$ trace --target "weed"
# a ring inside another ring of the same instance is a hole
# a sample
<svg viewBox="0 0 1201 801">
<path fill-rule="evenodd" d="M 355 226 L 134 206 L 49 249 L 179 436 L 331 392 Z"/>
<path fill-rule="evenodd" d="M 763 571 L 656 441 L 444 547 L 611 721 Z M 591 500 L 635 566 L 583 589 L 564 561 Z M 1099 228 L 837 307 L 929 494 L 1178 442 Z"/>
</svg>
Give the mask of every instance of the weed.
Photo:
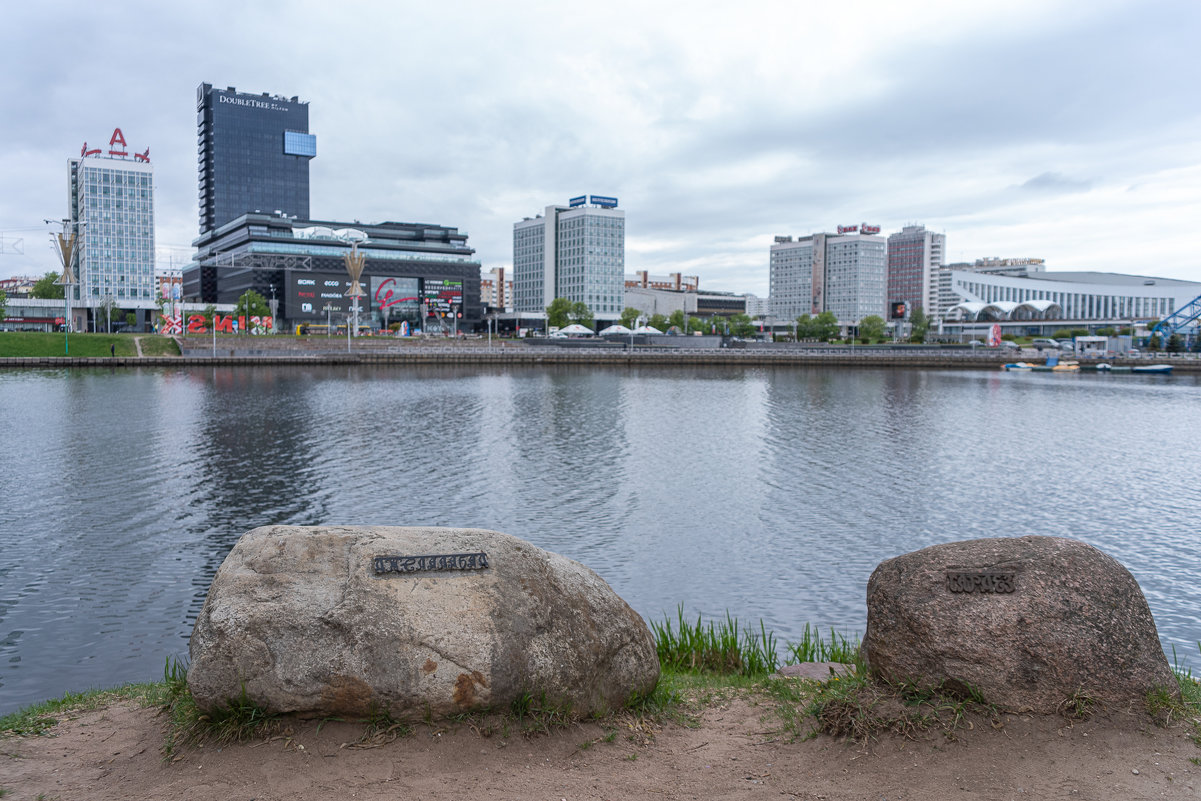
<svg viewBox="0 0 1201 801">
<path fill-rule="evenodd" d="M 1185 704 L 1180 700 L 1166 687 L 1157 687 L 1147 692 L 1145 699 L 1145 708 L 1158 725 L 1166 726 L 1176 719 L 1181 719 L 1188 715 L 1189 711 Z"/>
<path fill-rule="evenodd" d="M 1082 690 L 1078 690 L 1070 697 L 1061 702 L 1058 709 L 1060 715 L 1070 720 L 1086 720 L 1092 716 L 1096 701 L 1095 697 Z"/>
<path fill-rule="evenodd" d="M 941 729 L 949 739 L 953 739 L 955 730 L 969 724 L 968 714 L 986 714 L 995 721 L 999 719 L 996 708 L 985 703 L 978 690 L 964 683 L 945 683 L 931 687 L 911 683 L 895 685 L 879 684 L 870 680 L 865 672 L 859 671 L 842 680 L 824 682 L 806 712 L 816 720 L 813 734 L 821 733 L 863 741 L 887 732 L 910 736 L 931 729 Z"/>
<path fill-rule="evenodd" d="M 826 662 L 857 663 L 860 659 L 860 644 L 858 640 L 853 640 L 844 635 L 839 634 L 831 627 L 828 641 L 824 640 L 819 630 L 806 623 L 800 642 L 789 645 L 787 649 L 793 663 L 813 662 Z"/>
<path fill-rule="evenodd" d="M 606 733 L 602 740 L 606 743 L 614 743 L 617 733 L 617 729 L 609 729 Z"/>
<path fill-rule="evenodd" d="M 373 701 L 370 706 L 367 717 L 363 720 L 364 730 L 358 740 L 346 745 L 350 748 L 374 748 L 383 746 L 399 738 L 407 736 L 412 733 L 412 727 L 405 722 L 396 720 L 386 708 Z"/>
<path fill-rule="evenodd" d="M 710 672 L 725 675 L 761 676 L 775 671 L 778 665 L 778 651 L 774 633 L 768 633 L 761 620 L 758 634 L 750 631 L 740 632 L 740 623 L 727 612 L 724 621 L 703 623 L 699 614 L 694 624 L 684 619 L 682 605 L 679 605 L 675 623 L 666 616 L 662 623 L 652 622 L 651 627 L 655 637 L 657 652 L 663 669 L 681 672 Z"/>
<path fill-rule="evenodd" d="M 1188 757 L 1189 761 L 1194 765 L 1201 766 L 1201 758 L 1195 757 Z"/>
<path fill-rule="evenodd" d="M 526 736 L 549 733 L 552 728 L 562 728 L 573 724 L 574 720 L 569 706 L 549 702 L 544 692 L 537 699 L 530 692 L 524 692 L 514 699 L 510 707 L 511 713 L 521 725 L 521 731 Z"/>
<path fill-rule="evenodd" d="M 637 760 L 639 756 L 637 752 L 634 752 L 627 755 L 625 759 L 632 762 Z"/>
</svg>

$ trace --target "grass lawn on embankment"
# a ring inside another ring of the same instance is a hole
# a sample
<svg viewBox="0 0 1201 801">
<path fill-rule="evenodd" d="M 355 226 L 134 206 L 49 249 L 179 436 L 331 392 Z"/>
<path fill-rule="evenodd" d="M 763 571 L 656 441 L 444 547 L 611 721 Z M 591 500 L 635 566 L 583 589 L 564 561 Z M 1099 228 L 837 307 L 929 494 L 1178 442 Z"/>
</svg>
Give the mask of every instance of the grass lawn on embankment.
<svg viewBox="0 0 1201 801">
<path fill-rule="evenodd" d="M 103 334 L 73 333 L 68 336 L 61 333 L 29 332 L 0 332 L 0 357 L 60 357 L 67 356 L 75 358 L 96 357 L 138 357 L 134 334 Z M 177 344 L 173 339 L 153 334 L 140 334 L 143 356 L 178 356 L 180 352 Z M 109 348 L 115 345 L 115 355 Z"/>
</svg>

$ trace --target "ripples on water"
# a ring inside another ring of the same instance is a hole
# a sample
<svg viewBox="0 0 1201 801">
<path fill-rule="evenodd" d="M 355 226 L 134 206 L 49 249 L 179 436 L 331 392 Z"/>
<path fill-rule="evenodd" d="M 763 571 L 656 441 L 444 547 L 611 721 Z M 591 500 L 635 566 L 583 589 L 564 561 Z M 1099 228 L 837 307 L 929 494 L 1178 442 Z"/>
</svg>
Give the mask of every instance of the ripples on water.
<svg viewBox="0 0 1201 801">
<path fill-rule="evenodd" d="M 241 532 L 268 523 L 472 526 L 502 530 L 587 563 L 648 619 L 683 606 L 688 614 L 762 619 L 784 639 L 795 639 L 806 622 L 858 634 L 864 628 L 866 579 L 880 560 L 938 542 L 981 536 L 1048 534 L 1081 538 L 1112 554 L 1133 572 L 1148 597 L 1166 647 L 1195 658 L 1201 631 L 1201 592 L 1193 581 L 1201 482 L 1196 459 L 1201 386 L 1196 378 L 818 369 L 528 369 L 229 367 L 171 371 L 52 371 L 0 373 L 0 438 L 10 451 L 0 467 L 4 504 L 0 525 L 0 712 L 70 690 L 160 676 L 165 657 L 181 654 L 214 572 Z"/>
</svg>

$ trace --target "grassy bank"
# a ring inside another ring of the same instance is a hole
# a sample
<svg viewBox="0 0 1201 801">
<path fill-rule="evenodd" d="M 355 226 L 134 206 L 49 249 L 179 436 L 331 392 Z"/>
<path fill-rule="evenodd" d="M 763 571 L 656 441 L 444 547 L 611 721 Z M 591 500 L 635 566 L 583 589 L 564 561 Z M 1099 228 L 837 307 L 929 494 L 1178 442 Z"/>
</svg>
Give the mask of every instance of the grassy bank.
<svg viewBox="0 0 1201 801">
<path fill-rule="evenodd" d="M 1001 713 L 973 690 L 886 685 L 871 680 L 859 655 L 859 641 L 831 630 L 827 636 L 807 625 L 799 642 L 779 644 L 765 626 L 743 627 L 732 617 L 710 622 L 685 620 L 681 607 L 675 618 L 651 623 L 662 672 L 656 691 L 598 720 L 605 729 L 622 727 L 650 731 L 667 719 L 686 726 L 696 725 L 701 710 L 739 696 L 762 709 L 766 733 L 772 738 L 791 741 L 823 734 L 862 741 L 887 733 L 906 735 L 932 730 L 953 738 L 956 729 L 972 726 L 973 718 L 1000 726 Z M 168 757 L 182 746 L 207 741 L 225 743 L 272 736 L 287 727 L 287 720 L 264 712 L 244 698 L 231 701 L 226 707 L 203 714 L 194 703 L 187 686 L 185 665 L 168 659 L 162 681 L 73 693 L 0 717 L 0 736 L 36 736 L 51 733 L 55 724 L 84 712 L 124 700 L 162 709 L 169 721 L 162 752 Z M 484 736 L 535 735 L 576 722 L 570 712 L 526 694 L 507 708 L 464 714 L 438 724 L 464 724 Z M 1201 684 L 1179 660 L 1173 668 L 1184 700 L 1178 701 L 1162 690 L 1147 694 L 1146 712 L 1161 725 L 1184 722 L 1194 742 L 1201 748 Z M 418 721 L 397 720 L 383 712 L 362 719 L 362 745 L 369 747 L 409 734 Z M 822 680 L 787 679 L 776 676 L 782 654 L 784 663 L 839 662 L 849 665 L 849 672 Z M 1065 700 L 1059 711 L 1067 721 L 1082 720 L 1099 711 L 1086 693 Z"/>
<path fill-rule="evenodd" d="M 0 332 L 0 357 L 60 357 L 66 355 L 77 358 L 104 357 L 112 356 L 133 358 L 138 356 L 135 337 L 141 340 L 142 355 L 147 356 L 180 356 L 179 347 L 173 339 L 153 334 L 105 334 L 73 333 L 68 336 L 62 333 L 28 332 Z"/>
</svg>

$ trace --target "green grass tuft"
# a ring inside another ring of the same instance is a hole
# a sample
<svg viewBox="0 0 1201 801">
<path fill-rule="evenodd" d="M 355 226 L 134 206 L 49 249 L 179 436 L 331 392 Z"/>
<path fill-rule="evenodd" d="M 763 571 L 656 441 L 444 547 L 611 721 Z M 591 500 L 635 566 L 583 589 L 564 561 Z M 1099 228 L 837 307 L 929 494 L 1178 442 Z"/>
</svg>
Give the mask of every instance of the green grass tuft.
<svg viewBox="0 0 1201 801">
<path fill-rule="evenodd" d="M 794 663 L 813 662 L 826 662 L 855 663 L 859 660 L 860 642 L 839 634 L 831 627 L 829 639 L 825 640 L 818 629 L 806 623 L 800 642 L 788 646 L 788 653 Z"/>
<path fill-rule="evenodd" d="M 708 672 L 723 675 L 761 676 L 775 671 L 778 666 L 777 644 L 774 633 L 769 633 L 761 620 L 758 633 L 740 630 L 740 623 L 727 612 L 725 620 L 704 624 L 699 614 L 694 624 L 683 618 L 683 606 L 677 608 L 677 622 L 665 617 L 662 623 L 654 622 L 650 624 L 656 643 L 657 652 L 663 669 L 679 672 Z"/>
</svg>

